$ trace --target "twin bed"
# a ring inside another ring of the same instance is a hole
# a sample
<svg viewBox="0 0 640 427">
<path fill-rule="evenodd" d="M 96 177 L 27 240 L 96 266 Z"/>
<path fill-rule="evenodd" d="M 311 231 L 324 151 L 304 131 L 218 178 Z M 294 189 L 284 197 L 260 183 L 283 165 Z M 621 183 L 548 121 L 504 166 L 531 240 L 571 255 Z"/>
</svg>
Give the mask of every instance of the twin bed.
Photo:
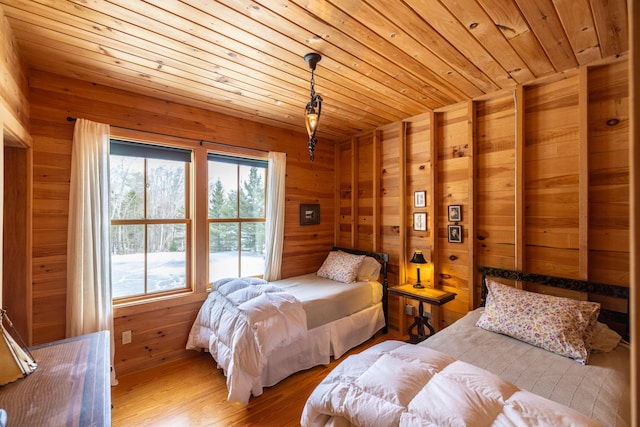
<svg viewBox="0 0 640 427">
<path fill-rule="evenodd" d="M 312 392 L 301 415 L 302 427 L 320 426 L 427 425 L 433 426 L 492 425 L 539 425 L 630 426 L 630 365 L 628 344 L 602 320 L 626 337 L 629 322 L 626 313 L 612 314 L 595 302 L 556 297 L 517 289 L 512 285 L 518 281 L 539 292 L 538 284 L 563 288 L 616 307 L 628 308 L 628 288 L 492 268 L 479 268 L 484 283 L 483 306 L 418 345 L 389 340 L 344 359 Z M 241 279 L 217 282 L 194 323 L 187 348 L 209 350 L 227 377 L 229 400 L 247 403 L 251 395 L 260 396 L 263 387 L 274 385 L 295 372 L 330 362 L 386 327 L 387 254 L 333 248 L 319 272 L 271 283 Z"/>
<path fill-rule="evenodd" d="M 584 292 L 595 299 L 628 299 L 628 289 L 619 287 L 497 269 L 479 268 L 487 285 L 486 306 L 472 311 L 460 320 L 417 345 L 389 340 L 345 359 L 320 383 L 308 399 L 301 418 L 301 426 L 402 425 L 457 426 L 509 425 L 570 426 L 630 426 L 629 347 L 616 332 L 597 320 L 600 313 L 600 304 L 523 291 L 504 284 L 514 280 L 548 285 Z M 614 318 L 616 328 L 620 316 L 607 313 L 602 318 Z"/>
<path fill-rule="evenodd" d="M 227 377 L 228 401 L 247 404 L 251 395 L 259 396 L 265 387 L 274 385 L 292 374 L 315 366 L 329 364 L 331 357 L 339 358 L 347 351 L 367 340 L 380 330 L 386 330 L 387 254 L 334 247 L 318 272 L 269 283 L 259 279 L 223 279 L 213 284 L 211 292 L 201 308 L 193 325 L 187 343 L 187 349 L 209 351 Z"/>
</svg>

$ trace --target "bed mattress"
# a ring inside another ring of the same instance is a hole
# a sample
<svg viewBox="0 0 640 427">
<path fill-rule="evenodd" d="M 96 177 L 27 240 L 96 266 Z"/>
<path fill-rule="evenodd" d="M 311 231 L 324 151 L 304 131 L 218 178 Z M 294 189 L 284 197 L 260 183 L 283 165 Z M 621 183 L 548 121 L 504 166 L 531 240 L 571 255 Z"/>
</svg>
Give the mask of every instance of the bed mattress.
<svg viewBox="0 0 640 427">
<path fill-rule="evenodd" d="M 313 273 L 280 280 L 272 283 L 296 297 L 302 304 L 307 316 L 307 328 L 311 330 L 317 327 L 351 315 L 379 303 L 382 298 L 382 286 L 379 282 L 371 281 L 365 281 L 350 283 L 344 283 L 320 277 Z"/>
<path fill-rule="evenodd" d="M 617 345 L 611 352 L 592 352 L 587 364 L 583 365 L 575 361 L 506 336 L 487 331 L 475 326 L 484 309 L 480 308 L 469 313 L 463 318 L 419 344 L 445 353 L 457 359 L 487 370 L 503 378 L 521 388 L 574 409 L 608 426 L 630 426 L 630 360 L 629 347 L 624 343 Z"/>
</svg>

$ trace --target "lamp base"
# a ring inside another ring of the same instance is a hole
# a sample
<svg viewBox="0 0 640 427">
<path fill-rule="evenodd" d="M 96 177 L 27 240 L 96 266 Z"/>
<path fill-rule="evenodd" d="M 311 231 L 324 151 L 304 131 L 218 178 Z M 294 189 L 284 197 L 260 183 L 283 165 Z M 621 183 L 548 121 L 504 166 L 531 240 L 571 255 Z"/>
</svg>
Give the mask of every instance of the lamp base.
<svg viewBox="0 0 640 427">
<path fill-rule="evenodd" d="M 425 287 L 420 283 L 417 283 L 412 286 L 415 288 L 417 288 L 421 289 Z"/>
</svg>

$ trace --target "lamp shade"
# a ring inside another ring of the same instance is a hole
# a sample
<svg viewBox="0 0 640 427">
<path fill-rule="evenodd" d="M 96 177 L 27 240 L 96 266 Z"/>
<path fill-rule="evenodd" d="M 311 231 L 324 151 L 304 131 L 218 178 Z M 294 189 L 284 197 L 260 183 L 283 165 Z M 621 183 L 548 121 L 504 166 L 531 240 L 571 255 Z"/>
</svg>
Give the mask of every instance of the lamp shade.
<svg viewBox="0 0 640 427">
<path fill-rule="evenodd" d="M 410 261 L 411 263 L 418 264 L 427 264 L 428 262 L 424 257 L 421 251 L 415 251 L 411 260 Z"/>
<path fill-rule="evenodd" d="M 319 113 L 313 107 L 309 108 L 309 104 L 305 110 L 305 122 L 307 130 L 309 137 L 314 137 L 316 132 L 319 119 Z"/>
<path fill-rule="evenodd" d="M 7 331 L 2 323 L 5 319 L 11 328 L 13 326 L 3 310 L 0 315 L 0 365 L 2 368 L 0 371 L 0 387 L 9 383 L 25 377 L 31 373 L 36 369 L 37 365 L 29 353 L 22 348 L 17 343 Z"/>
</svg>

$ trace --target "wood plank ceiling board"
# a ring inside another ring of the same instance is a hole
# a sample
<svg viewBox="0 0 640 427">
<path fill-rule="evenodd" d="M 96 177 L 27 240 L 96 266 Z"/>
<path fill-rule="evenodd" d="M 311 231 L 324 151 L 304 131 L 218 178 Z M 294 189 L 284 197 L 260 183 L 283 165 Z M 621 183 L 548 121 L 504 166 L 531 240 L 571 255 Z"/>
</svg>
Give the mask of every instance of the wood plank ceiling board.
<svg viewBox="0 0 640 427">
<path fill-rule="evenodd" d="M 628 52 L 627 0 L 406 0 L 398 3 L 381 0 L 352 1 L 330 0 L 100 0 L 0 0 L 1 7 L 28 68 L 78 79 L 301 132 L 305 132 L 302 112 L 309 97 L 311 73 L 302 56 L 313 51 L 323 55 L 315 70 L 315 89 L 324 99 L 318 137 L 343 139 L 436 109 L 525 83 L 556 72 L 566 71 Z"/>
</svg>

